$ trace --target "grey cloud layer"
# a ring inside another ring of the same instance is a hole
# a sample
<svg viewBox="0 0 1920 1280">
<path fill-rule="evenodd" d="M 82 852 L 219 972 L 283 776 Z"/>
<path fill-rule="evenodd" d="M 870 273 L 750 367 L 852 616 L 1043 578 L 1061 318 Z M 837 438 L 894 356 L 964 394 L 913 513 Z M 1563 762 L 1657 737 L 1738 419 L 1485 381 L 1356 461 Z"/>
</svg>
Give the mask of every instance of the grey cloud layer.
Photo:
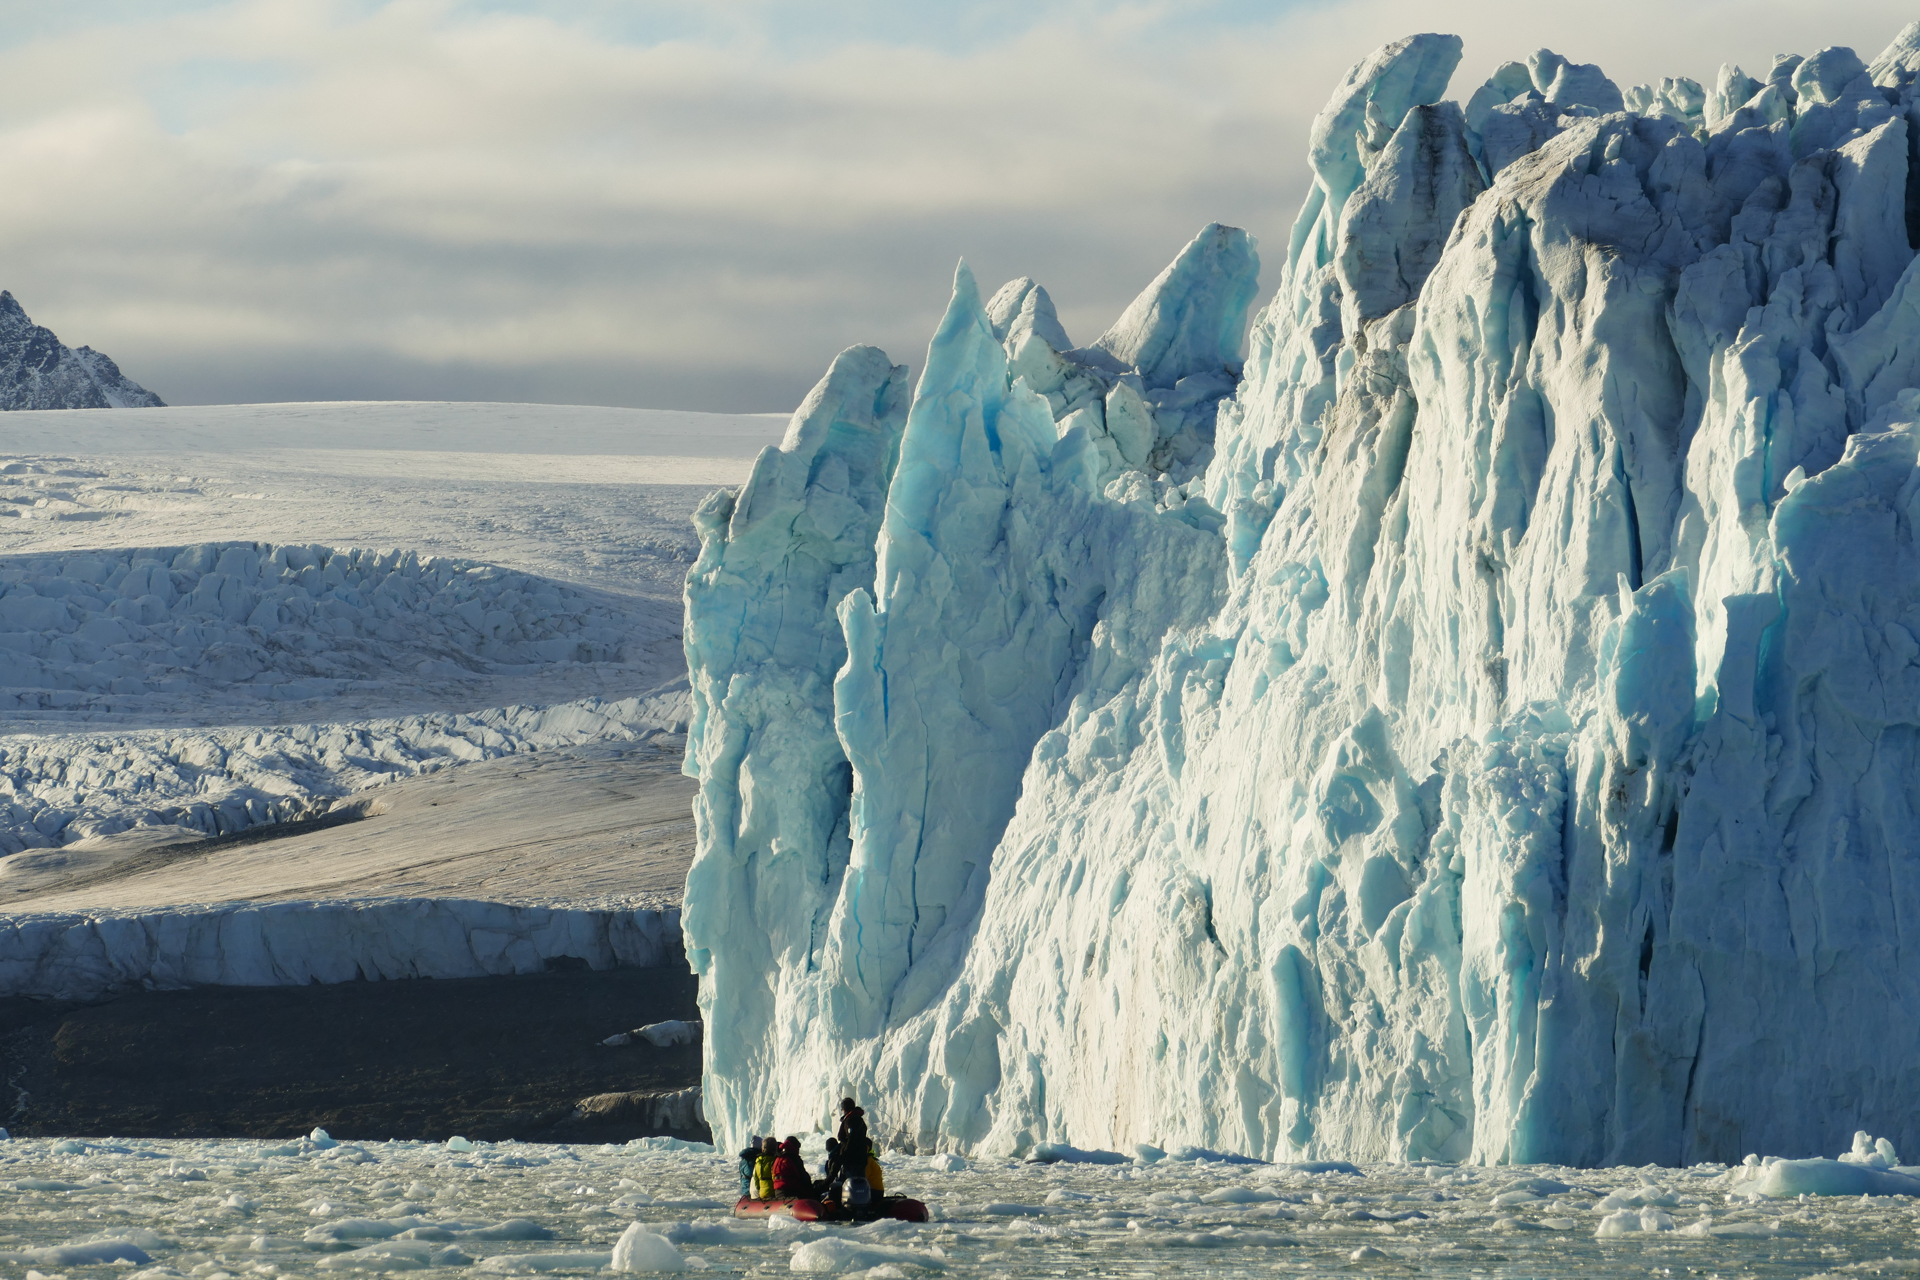
<svg viewBox="0 0 1920 1280">
<path fill-rule="evenodd" d="M 495 398 L 744 410 L 790 407 L 840 347 L 865 340 L 917 364 L 961 253 L 989 283 L 1024 272 L 1046 281 L 1076 339 L 1093 337 L 1203 222 L 1247 225 L 1277 258 L 1299 193 L 1306 123 L 1344 68 L 1385 38 L 1440 26 L 1468 37 L 1467 79 L 1543 43 L 1603 64 L 1622 83 L 1669 73 L 1709 77 L 1723 56 L 1763 70 L 1772 52 L 1845 39 L 1876 50 L 1910 14 L 1878 0 L 1814 19 L 1784 5 L 1697 5 L 1650 41 L 1668 6 L 1633 0 L 1604 12 L 1541 13 L 1517 0 L 1453 8 L 1386 1 L 1302 8 L 1250 27 L 1185 30 L 1153 5 L 1070 7 L 1001 41 L 973 38 L 962 53 L 844 42 L 784 55 L 753 35 L 756 7 L 736 6 L 726 43 L 626 44 L 538 13 L 470 15 L 441 4 L 333 5 L 313 0 L 267 0 L 165 18 L 73 28 L 0 51 L 0 281 L 70 344 L 91 343 L 173 403 L 322 398 Z"/>
</svg>

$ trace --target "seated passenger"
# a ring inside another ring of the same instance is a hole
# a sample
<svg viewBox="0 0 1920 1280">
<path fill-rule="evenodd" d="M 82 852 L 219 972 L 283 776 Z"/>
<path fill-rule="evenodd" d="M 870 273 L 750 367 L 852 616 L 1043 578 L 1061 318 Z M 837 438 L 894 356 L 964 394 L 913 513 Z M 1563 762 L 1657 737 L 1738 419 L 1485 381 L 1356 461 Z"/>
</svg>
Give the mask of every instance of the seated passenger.
<svg viewBox="0 0 1920 1280">
<path fill-rule="evenodd" d="M 799 1143 L 797 1137 L 789 1136 L 782 1145 L 772 1167 L 772 1179 L 777 1196 L 784 1199 L 794 1199 L 811 1197 L 812 1182 L 801 1156 Z"/>
<path fill-rule="evenodd" d="M 754 1168 L 761 1152 L 761 1139 L 759 1135 L 753 1135 L 747 1148 L 739 1153 L 740 1198 L 744 1199 L 753 1198 L 753 1182 Z"/>
<path fill-rule="evenodd" d="M 772 1174 L 772 1167 L 777 1151 L 777 1139 L 769 1135 L 763 1141 L 761 1152 L 756 1161 L 754 1175 L 755 1197 L 766 1202 L 775 1198 Z"/>
<path fill-rule="evenodd" d="M 884 1175 L 876 1156 L 869 1153 L 865 1170 L 865 1176 L 874 1198 L 878 1199 L 884 1195 Z"/>
<path fill-rule="evenodd" d="M 838 1176 L 840 1147 L 837 1138 L 828 1137 L 825 1142 L 827 1157 L 823 1165 L 820 1181 L 823 1186 L 829 1186 L 835 1182 Z"/>
</svg>

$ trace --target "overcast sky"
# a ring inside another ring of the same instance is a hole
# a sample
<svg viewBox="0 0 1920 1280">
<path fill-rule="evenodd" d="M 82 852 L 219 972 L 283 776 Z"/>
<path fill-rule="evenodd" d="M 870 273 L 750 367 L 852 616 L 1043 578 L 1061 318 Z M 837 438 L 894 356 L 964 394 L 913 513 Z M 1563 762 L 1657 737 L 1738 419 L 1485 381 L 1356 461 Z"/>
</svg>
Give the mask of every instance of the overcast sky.
<svg viewBox="0 0 1920 1280">
<path fill-rule="evenodd" d="M 0 285 L 71 345 L 91 344 L 171 403 L 400 398 L 513 400 L 735 410 L 791 409 L 842 346 L 870 341 L 917 368 L 962 254 L 987 285 L 1028 273 L 1050 288 L 1072 338 L 1089 342 L 1200 226 L 1213 219 L 1248 227 L 1268 254 L 1264 294 L 1305 184 L 1305 129 L 1345 69 L 1381 42 L 1419 30 L 1457 31 L 1468 43 L 1452 92 L 1463 100 L 1496 64 L 1543 46 L 1602 66 L 1623 86 L 1667 74 L 1709 80 L 1723 60 L 1763 73 L 1774 53 L 1846 43 L 1870 58 L 1916 11 L 1910 4 L 1668 0 L 1294 3 L 854 0 L 836 5 L 779 0 L 249 0 L 0 0 Z"/>
</svg>

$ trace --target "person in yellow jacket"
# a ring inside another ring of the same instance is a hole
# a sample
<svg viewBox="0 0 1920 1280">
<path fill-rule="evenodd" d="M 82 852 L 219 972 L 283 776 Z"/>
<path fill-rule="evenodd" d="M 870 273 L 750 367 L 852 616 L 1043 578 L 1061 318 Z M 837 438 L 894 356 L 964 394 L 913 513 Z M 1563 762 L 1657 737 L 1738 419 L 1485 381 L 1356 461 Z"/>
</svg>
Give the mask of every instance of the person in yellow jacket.
<svg viewBox="0 0 1920 1280">
<path fill-rule="evenodd" d="M 761 1153 L 754 1166 L 753 1178 L 755 1198 L 764 1201 L 769 1201 L 775 1199 L 775 1191 L 772 1174 L 772 1165 L 777 1153 L 777 1138 L 767 1137 L 764 1142 Z"/>
<path fill-rule="evenodd" d="M 864 1174 L 869 1185 L 872 1196 L 876 1199 L 884 1195 L 884 1176 L 876 1155 L 870 1152 Z"/>
</svg>

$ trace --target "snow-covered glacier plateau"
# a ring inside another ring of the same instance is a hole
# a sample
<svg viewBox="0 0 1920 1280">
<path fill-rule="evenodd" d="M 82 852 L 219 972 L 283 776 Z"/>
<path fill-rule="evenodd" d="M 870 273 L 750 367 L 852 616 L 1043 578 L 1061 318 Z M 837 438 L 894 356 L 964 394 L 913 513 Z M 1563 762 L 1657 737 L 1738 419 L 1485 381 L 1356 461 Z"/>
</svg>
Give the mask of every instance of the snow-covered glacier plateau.
<svg viewBox="0 0 1920 1280">
<path fill-rule="evenodd" d="M 780 422 L 759 416 L 510 404 L 358 403 L 13 412 L 0 433 L 0 995 L 87 1000 L 142 986 L 291 985 L 367 978 L 540 972 L 550 960 L 605 966 L 679 962 L 678 893 L 691 846 L 690 783 L 679 775 L 680 731 L 689 713 L 679 629 L 681 583 L 699 548 L 687 519 L 715 482 L 738 483 Z"/>
<path fill-rule="evenodd" d="M 1858 1128 L 1920 1145 L 1920 948 L 1920 610 L 1920 22 L 1869 62 L 1842 48 L 1622 91 L 1597 68 L 1541 51 L 1449 102 L 1461 41 L 1427 34 L 1385 46 L 1348 71 L 1310 131 L 1311 191 L 1280 254 L 1278 290 L 1241 341 L 1259 264 L 1245 232 L 1207 227 L 1096 342 L 1076 348 L 1032 280 L 984 295 L 963 265 L 917 386 L 876 349 L 845 351 L 743 485 L 706 503 L 685 602 L 693 708 L 686 767 L 702 784 L 683 923 L 707 1021 L 705 1109 L 720 1139 L 816 1127 L 842 1093 L 859 1096 L 887 1146 L 1003 1153 L 1181 1144 L 1266 1158 L 1668 1164 L 1835 1150 Z"/>
</svg>

